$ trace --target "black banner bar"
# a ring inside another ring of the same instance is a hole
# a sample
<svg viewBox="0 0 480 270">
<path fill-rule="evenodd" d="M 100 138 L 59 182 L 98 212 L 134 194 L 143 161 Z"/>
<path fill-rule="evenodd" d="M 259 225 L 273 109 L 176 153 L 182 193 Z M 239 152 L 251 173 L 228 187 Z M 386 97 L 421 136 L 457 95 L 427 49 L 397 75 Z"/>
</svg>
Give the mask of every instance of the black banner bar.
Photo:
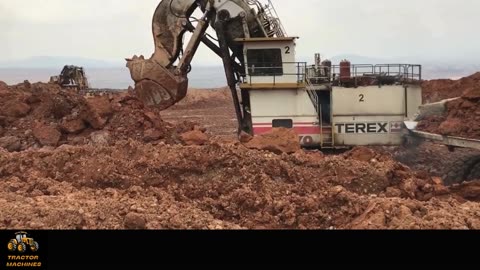
<svg viewBox="0 0 480 270">
<path fill-rule="evenodd" d="M 0 252 L 0 269 L 46 269 L 54 266 L 99 265 L 187 264 L 246 263 L 329 263 L 342 264 L 346 263 L 365 264 L 384 262 L 409 263 L 427 263 L 440 260 L 444 263 L 475 261 L 477 252 L 473 247 L 480 239 L 480 231 L 173 231 L 98 231 L 28 231 L 28 237 L 16 238 L 19 231 L 1 231 L 0 236 L 3 248 Z M 24 252 L 18 250 L 8 250 L 11 239 L 22 240 L 27 248 Z M 13 267 L 12 263 L 28 264 L 26 268 Z M 39 247 L 37 251 L 32 251 L 33 241 L 37 242 Z M 41 262 L 41 268 L 29 264 Z"/>
</svg>

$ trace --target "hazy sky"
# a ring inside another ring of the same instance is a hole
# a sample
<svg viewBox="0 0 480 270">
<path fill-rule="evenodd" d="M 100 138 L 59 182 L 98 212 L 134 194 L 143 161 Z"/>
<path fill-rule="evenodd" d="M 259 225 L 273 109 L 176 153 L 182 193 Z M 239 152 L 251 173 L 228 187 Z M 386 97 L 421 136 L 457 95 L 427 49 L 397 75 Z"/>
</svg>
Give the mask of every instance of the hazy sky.
<svg viewBox="0 0 480 270">
<path fill-rule="evenodd" d="M 466 59 L 472 57 L 480 60 L 480 39 L 475 28 L 480 25 L 480 1 L 476 0 L 318 0 L 274 0 L 274 4 L 289 35 L 300 37 L 297 48 L 297 56 L 310 59 L 316 51 L 326 56 L 342 54 L 356 54 L 374 57 L 399 57 L 437 59 Z M 153 51 L 153 43 L 151 31 L 151 18 L 159 0 L 0 0 L 0 45 L 1 59 L 6 60 L 24 58 L 32 56 L 74 56 L 118 61 L 136 54 L 143 54 L 149 57 Z M 195 63 L 212 64 L 221 64 L 220 59 L 209 52 L 205 47 L 196 54 Z"/>
</svg>

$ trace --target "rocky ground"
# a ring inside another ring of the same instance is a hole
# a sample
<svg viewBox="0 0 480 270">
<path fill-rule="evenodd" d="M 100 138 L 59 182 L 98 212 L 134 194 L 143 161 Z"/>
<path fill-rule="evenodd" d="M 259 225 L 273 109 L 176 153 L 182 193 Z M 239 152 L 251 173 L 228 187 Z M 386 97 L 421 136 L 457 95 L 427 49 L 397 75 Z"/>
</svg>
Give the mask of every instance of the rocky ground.
<svg viewBox="0 0 480 270">
<path fill-rule="evenodd" d="M 464 92 L 466 90 L 473 87 L 478 87 L 480 84 L 480 72 L 471 75 L 460 79 L 459 80 L 441 79 L 426 81 L 422 82 L 423 100 L 424 103 L 432 103 L 451 98 L 460 97 Z"/>
<path fill-rule="evenodd" d="M 420 122 L 418 126 L 419 130 L 451 136 L 455 136 L 476 139 L 480 139 L 480 72 L 460 80 L 446 83 L 445 89 L 449 90 L 451 97 L 459 97 L 458 99 L 452 100 L 446 103 L 446 112 L 444 115 L 436 116 L 430 116 Z"/>
<path fill-rule="evenodd" d="M 244 138 L 243 143 L 234 136 L 236 121 L 228 92 L 224 89 L 191 91 L 186 99 L 163 113 L 145 107 L 128 92 L 88 98 L 65 92 L 53 85 L 26 83 L 10 87 L 0 82 L 0 228 L 49 229 L 161 229 L 165 228 L 186 229 L 384 229 L 480 229 L 480 185 L 477 181 L 445 188 L 440 177 L 448 161 L 444 147 L 430 144 L 413 147 L 369 148 L 359 147 L 345 153 L 333 155 L 299 149 L 297 139 L 287 130 L 278 130 L 259 138 Z M 461 151 L 457 155 L 469 154 Z"/>
</svg>

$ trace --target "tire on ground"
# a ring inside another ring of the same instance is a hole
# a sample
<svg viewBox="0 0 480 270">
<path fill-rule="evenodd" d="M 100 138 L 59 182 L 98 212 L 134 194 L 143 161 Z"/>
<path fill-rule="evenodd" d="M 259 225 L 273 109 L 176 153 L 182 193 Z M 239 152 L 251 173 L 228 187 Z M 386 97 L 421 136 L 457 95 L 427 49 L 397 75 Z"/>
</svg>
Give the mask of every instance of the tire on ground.
<svg viewBox="0 0 480 270">
<path fill-rule="evenodd" d="M 446 186 L 464 182 L 464 181 L 473 180 L 476 176 L 472 174 L 479 174 L 480 174 L 480 169 L 476 168 L 480 166 L 480 157 L 479 153 L 474 155 L 468 155 L 460 158 L 451 164 L 450 168 L 446 172 L 443 177 L 443 181 Z M 478 175 L 477 178 L 480 177 L 480 175 Z"/>
</svg>

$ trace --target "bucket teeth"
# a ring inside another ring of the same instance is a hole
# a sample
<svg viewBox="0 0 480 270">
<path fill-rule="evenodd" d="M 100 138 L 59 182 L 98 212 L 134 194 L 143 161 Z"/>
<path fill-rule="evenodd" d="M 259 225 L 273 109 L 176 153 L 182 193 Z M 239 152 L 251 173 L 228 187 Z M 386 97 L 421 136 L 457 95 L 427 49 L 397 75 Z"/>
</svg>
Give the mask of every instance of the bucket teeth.
<svg viewBox="0 0 480 270">
<path fill-rule="evenodd" d="M 152 106 L 163 110 L 172 106 L 184 98 L 187 92 L 188 84 L 188 79 L 182 75 L 175 75 L 175 69 L 168 69 L 158 64 L 151 59 L 145 60 L 143 56 L 139 57 L 135 55 L 131 60 L 127 60 L 127 66 L 130 70 L 131 76 L 135 83 L 134 92 L 138 99 L 143 102 L 146 106 Z"/>
</svg>

